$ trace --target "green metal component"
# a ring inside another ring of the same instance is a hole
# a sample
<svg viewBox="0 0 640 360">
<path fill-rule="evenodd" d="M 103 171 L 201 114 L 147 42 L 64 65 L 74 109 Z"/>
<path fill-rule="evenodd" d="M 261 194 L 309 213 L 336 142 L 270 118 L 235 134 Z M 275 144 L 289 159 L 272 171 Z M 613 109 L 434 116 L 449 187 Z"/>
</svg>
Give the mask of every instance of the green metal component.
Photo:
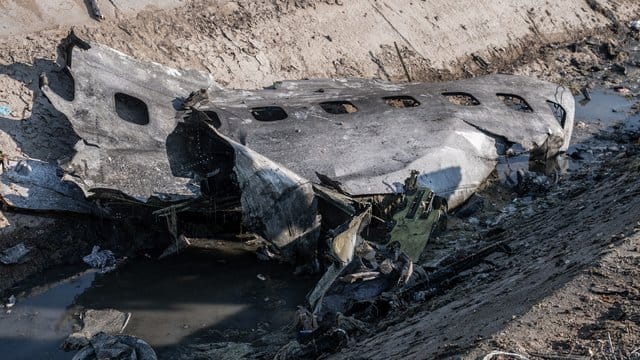
<svg viewBox="0 0 640 360">
<path fill-rule="evenodd" d="M 400 245 L 402 250 L 415 262 L 419 259 L 430 237 L 434 231 L 439 229 L 445 219 L 446 205 L 441 201 L 437 197 L 431 190 L 417 185 L 417 172 L 412 172 L 410 177 L 405 182 L 405 193 L 397 211 L 393 218 L 393 223 L 395 224 L 390 233 L 390 241 L 397 241 Z"/>
</svg>

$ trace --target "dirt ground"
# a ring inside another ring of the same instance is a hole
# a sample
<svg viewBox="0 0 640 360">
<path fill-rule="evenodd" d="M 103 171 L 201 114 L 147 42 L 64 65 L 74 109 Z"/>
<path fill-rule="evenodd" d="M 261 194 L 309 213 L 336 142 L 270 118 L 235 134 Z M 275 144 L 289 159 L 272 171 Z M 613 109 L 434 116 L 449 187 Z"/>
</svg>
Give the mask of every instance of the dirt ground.
<svg viewBox="0 0 640 360">
<path fill-rule="evenodd" d="M 623 84 L 630 89 L 629 98 L 636 102 L 640 34 L 626 25 L 640 16 L 640 3 L 629 0 L 555 2 L 495 1 L 485 4 L 468 1 L 451 2 L 387 0 L 383 1 L 295 0 L 256 1 L 203 1 L 161 2 L 165 9 L 134 8 L 126 1 L 104 2 L 106 19 L 100 22 L 90 19 L 79 1 L 72 4 L 73 14 L 53 16 L 64 7 L 52 7 L 45 17 L 27 1 L 0 1 L 4 18 L 41 20 L 36 27 L 0 26 L 0 104 L 9 107 L 9 115 L 0 115 L 0 151 L 10 158 L 30 157 L 53 162 L 69 156 L 76 139 L 63 115 L 57 112 L 38 90 L 38 76 L 43 72 L 58 72 L 56 46 L 72 24 L 80 38 L 98 41 L 141 59 L 149 60 L 179 68 L 193 68 L 210 72 L 221 85 L 232 88 L 257 88 L 284 79 L 352 77 L 379 78 L 394 81 L 436 81 L 498 72 L 523 74 L 567 85 L 577 94 L 583 88 L 609 88 Z M 576 138 L 585 140 L 585 146 L 605 147 L 581 167 L 562 176 L 550 191 L 508 212 L 498 224 L 475 223 L 452 217 L 448 231 L 432 245 L 456 250 L 455 255 L 501 240 L 508 244 L 509 252 L 495 253 L 479 265 L 459 275 L 445 293 L 428 300 L 400 304 L 366 331 L 351 337 L 347 346 L 323 357 L 347 359 L 400 358 L 482 358 L 494 350 L 516 353 L 531 359 L 640 359 L 640 186 L 639 133 L 623 128 L 610 132 L 577 123 Z M 34 248 L 27 263 L 9 267 L 0 265 L 0 291 L 4 292 L 27 277 L 59 264 L 76 262 L 95 242 L 123 247 L 133 229 L 118 229 L 116 224 L 49 214 L 20 214 L 4 211 L 0 224 L 0 250 L 22 241 Z M 490 205 L 482 213 L 487 219 L 499 216 L 515 196 L 493 181 L 481 192 Z M 184 350 L 184 358 L 214 356 L 201 348 Z M 400 57 L 407 63 L 408 75 L 401 66 Z"/>
</svg>

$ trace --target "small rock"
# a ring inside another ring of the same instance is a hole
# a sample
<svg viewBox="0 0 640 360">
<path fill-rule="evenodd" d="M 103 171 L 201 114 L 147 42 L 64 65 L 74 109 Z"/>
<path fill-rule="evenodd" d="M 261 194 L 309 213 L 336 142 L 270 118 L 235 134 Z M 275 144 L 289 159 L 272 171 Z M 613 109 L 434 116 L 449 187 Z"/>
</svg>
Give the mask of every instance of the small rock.
<svg viewBox="0 0 640 360">
<path fill-rule="evenodd" d="M 20 243 L 1 252 L 0 255 L 0 262 L 6 265 L 15 264 L 21 262 L 24 257 L 29 253 L 30 249 L 26 247 L 24 243 Z"/>
<path fill-rule="evenodd" d="M 17 301 L 15 295 L 11 295 L 8 299 L 7 303 L 5 305 L 6 308 L 10 308 L 14 306 L 16 306 L 15 305 Z"/>
<path fill-rule="evenodd" d="M 611 69 L 615 72 L 622 75 L 626 75 L 627 74 L 627 70 L 625 65 L 620 63 L 617 63 L 612 65 Z"/>
<path fill-rule="evenodd" d="M 385 275 L 390 274 L 393 270 L 394 269 L 393 262 L 389 259 L 385 259 L 380 265 L 380 272 Z"/>
<path fill-rule="evenodd" d="M 616 86 L 615 88 L 614 86 L 614 91 L 616 91 L 616 92 L 626 96 L 631 94 L 631 90 L 623 86 Z"/>
<path fill-rule="evenodd" d="M 165 249 L 158 259 L 163 259 L 174 254 L 178 253 L 182 250 L 190 246 L 191 244 L 188 238 L 187 239 L 184 235 L 180 235 L 177 240 Z"/>
<path fill-rule="evenodd" d="M 82 328 L 69 336 L 64 342 L 62 346 L 65 350 L 78 349 L 87 346 L 95 335 L 101 332 L 114 335 L 122 332 L 127 325 L 131 317 L 131 313 L 124 313 L 113 309 L 97 310 L 88 309 L 82 315 Z"/>
<path fill-rule="evenodd" d="M 102 272 L 108 272 L 115 269 L 116 265 L 116 259 L 113 253 L 109 250 L 100 250 L 100 247 L 96 245 L 93 248 L 91 254 L 83 257 L 83 262 L 84 262 L 94 268 L 98 269 Z"/>
<path fill-rule="evenodd" d="M 266 277 L 264 275 L 260 274 L 259 275 L 258 273 L 257 278 L 262 281 L 266 281 Z"/>
</svg>

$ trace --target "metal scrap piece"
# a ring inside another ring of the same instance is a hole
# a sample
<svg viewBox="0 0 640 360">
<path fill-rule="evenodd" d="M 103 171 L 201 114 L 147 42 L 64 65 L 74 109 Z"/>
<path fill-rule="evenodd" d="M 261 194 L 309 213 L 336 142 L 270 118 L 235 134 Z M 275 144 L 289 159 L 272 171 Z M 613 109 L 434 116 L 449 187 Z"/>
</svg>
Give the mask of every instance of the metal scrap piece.
<svg viewBox="0 0 640 360">
<path fill-rule="evenodd" d="M 293 253 L 297 250 L 312 253 L 315 248 L 320 229 L 320 218 L 317 212 L 317 206 L 312 184 L 289 170 L 244 146 L 219 134 L 222 139 L 226 139 L 235 151 L 234 171 L 241 191 L 241 202 L 243 213 L 243 222 L 251 229 L 255 229 L 264 237 L 285 252 Z"/>
<path fill-rule="evenodd" d="M 151 346 L 143 340 L 127 335 L 110 335 L 104 332 L 100 332 L 91 338 L 90 344 L 83 348 L 74 356 L 72 360 L 114 359 L 133 360 L 157 360 L 157 355 Z"/>
<path fill-rule="evenodd" d="M 117 260 L 115 256 L 112 251 L 103 249 L 101 250 L 99 245 L 94 245 L 91 253 L 83 257 L 82 260 L 88 265 L 99 270 L 101 274 L 108 272 L 115 270 L 117 264 Z"/>
<path fill-rule="evenodd" d="M 16 264 L 22 262 L 24 257 L 29 253 L 31 249 L 27 248 L 24 243 L 19 243 L 19 244 L 4 250 L 0 252 L 0 263 L 7 265 Z"/>
<path fill-rule="evenodd" d="M 405 191 L 400 207 L 397 212 L 393 217 L 393 227 L 389 235 L 391 241 L 395 241 L 399 242 L 402 250 L 414 262 L 418 260 L 434 230 L 439 227 L 439 223 L 445 218 L 446 206 L 436 199 L 435 195 L 430 189 L 418 186 L 416 182 L 417 171 L 412 173 L 412 176 L 405 181 Z"/>
<path fill-rule="evenodd" d="M 32 159 L 13 161 L 7 161 L 3 171 L 0 175 L 0 199 L 11 208 L 36 210 L 41 211 L 61 211 L 100 215 L 105 215 L 98 207 L 86 200 L 83 192 L 76 183 L 69 181 L 60 168 L 56 165 Z"/>
<path fill-rule="evenodd" d="M 95 18 L 98 20 L 103 20 L 105 19 L 98 5 L 96 0 L 90 0 L 89 3 L 90 10 Z"/>
<path fill-rule="evenodd" d="M 361 258 L 355 257 L 351 262 L 338 270 L 334 267 L 330 268 L 316 286 L 309 298 L 310 305 L 316 315 L 321 317 L 330 316 L 334 316 L 338 313 L 345 313 L 356 304 L 362 302 L 370 301 L 374 299 L 384 292 L 394 287 L 397 283 L 402 274 L 397 271 L 384 275 L 377 271 L 366 267 L 363 263 Z M 366 275 L 351 275 L 364 273 Z M 360 281 L 349 281 L 352 280 L 358 280 L 358 277 Z"/>
<path fill-rule="evenodd" d="M 357 246 L 360 232 L 369 224 L 371 214 L 368 207 L 359 214 L 344 224 L 330 232 L 332 236 L 330 247 L 333 256 L 340 260 L 344 264 L 349 263 L 353 258 L 356 246 Z"/>
<path fill-rule="evenodd" d="M 314 187 L 315 194 L 324 205 L 320 207 L 320 214 L 322 218 L 323 226 L 329 229 L 326 234 L 331 257 L 341 264 L 345 265 L 352 261 L 358 245 L 362 243 L 362 239 L 360 236 L 361 231 L 368 226 L 371 220 L 371 205 L 365 202 L 359 201 L 324 186 L 315 184 Z"/>
<path fill-rule="evenodd" d="M 210 75 L 195 71 L 176 70 L 159 64 L 139 61 L 111 48 L 92 42 L 79 44 L 73 40 L 63 51 L 67 53 L 66 65 L 74 80 L 74 98 L 69 102 L 57 94 L 43 81 L 41 89 L 57 110 L 66 115 L 74 130 L 82 139 L 76 146 L 76 154 L 64 167 L 71 177 L 87 194 L 99 194 L 101 188 L 114 189 L 143 202 L 154 196 L 166 201 L 173 201 L 195 196 L 200 193 L 197 182 L 192 181 L 187 171 L 176 172 L 170 165 L 171 158 L 180 154 L 167 154 L 168 139 L 174 131 L 179 120 L 175 118 L 176 109 L 181 107 L 182 99 L 194 89 L 217 87 Z"/>
</svg>

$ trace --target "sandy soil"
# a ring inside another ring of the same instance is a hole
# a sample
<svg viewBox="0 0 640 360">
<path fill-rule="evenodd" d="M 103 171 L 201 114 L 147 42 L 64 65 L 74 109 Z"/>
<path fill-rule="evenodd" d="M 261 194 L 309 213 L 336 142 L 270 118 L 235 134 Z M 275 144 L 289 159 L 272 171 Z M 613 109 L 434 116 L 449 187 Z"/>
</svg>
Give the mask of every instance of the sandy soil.
<svg viewBox="0 0 640 360">
<path fill-rule="evenodd" d="M 0 2 L 0 104 L 9 107 L 10 115 L 0 115 L 0 151 L 11 158 L 32 157 L 52 162 L 69 156 L 76 140 L 65 118 L 53 108 L 38 90 L 38 76 L 43 72 L 59 73 L 55 47 L 72 23 L 78 36 L 106 44 L 136 57 L 176 67 L 206 70 L 226 87 L 262 87 L 277 80 L 317 77 L 373 77 L 404 82 L 406 78 L 394 42 L 408 66 L 409 77 L 419 82 L 501 72 L 526 74 L 572 85 L 576 91 L 586 85 L 613 85 L 634 74 L 611 71 L 612 66 L 629 60 L 629 52 L 621 45 L 628 35 L 627 21 L 640 16 L 640 3 L 631 0 L 539 2 L 533 7 L 530 1 L 457 2 L 384 0 L 380 1 L 353 0 L 344 6 L 342 1 L 165 1 L 162 6 L 182 5 L 169 10 L 132 7 L 129 1 L 113 1 L 123 11 L 117 12 L 110 1 L 102 2 L 106 20 L 99 22 L 90 19 L 81 1 L 69 1 L 70 13 L 59 13 L 61 8 L 28 1 Z M 464 274 L 460 283 L 442 296 L 429 301 L 400 308 L 375 325 L 373 333 L 353 338 L 349 346 L 333 356 L 340 358 L 478 358 L 495 349 L 517 352 L 532 358 L 570 358 L 577 355 L 604 358 L 634 358 L 633 350 L 640 346 L 638 221 L 640 214 L 637 151 L 569 175 L 553 193 L 503 221 L 499 238 L 508 242 L 514 253 L 494 255 L 483 265 Z M 0 222 L 0 249 L 22 241 L 35 248 L 30 262 L 14 267 L 1 267 L 0 290 L 6 290 L 25 277 L 60 263 L 77 261 L 92 243 L 118 241 L 97 236 L 113 225 L 56 216 L 45 217 L 5 212 Z M 449 237 L 467 237 L 478 244 L 496 240 L 454 221 Z M 622 133 L 610 141 L 632 146 Z M 596 65 L 608 71 L 593 71 Z M 492 194 L 498 203 L 502 195 Z"/>
<path fill-rule="evenodd" d="M 88 0 L 54 0 L 46 1 L 24 0 L 1 0 L 0 5 L 0 37 L 8 37 L 36 32 L 42 30 L 80 25 L 87 25 L 98 19 Z M 182 4 L 183 0 L 138 0 L 134 1 L 124 0 L 98 0 L 97 4 L 101 15 L 106 18 L 119 18 L 133 15 L 143 10 L 164 9 L 170 9 Z"/>
</svg>

